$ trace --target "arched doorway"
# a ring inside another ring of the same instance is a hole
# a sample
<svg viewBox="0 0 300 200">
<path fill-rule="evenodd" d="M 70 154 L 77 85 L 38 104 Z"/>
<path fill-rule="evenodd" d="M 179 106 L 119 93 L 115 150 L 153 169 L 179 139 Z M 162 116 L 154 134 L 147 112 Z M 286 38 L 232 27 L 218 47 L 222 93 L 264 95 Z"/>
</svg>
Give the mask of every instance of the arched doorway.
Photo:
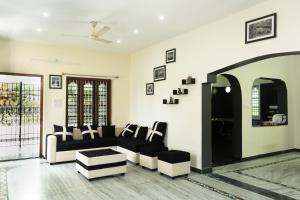
<svg viewBox="0 0 300 200">
<path fill-rule="evenodd" d="M 212 116 L 211 117 L 211 125 L 212 129 L 211 134 L 211 139 L 212 143 L 211 147 L 212 157 L 212 162 L 213 166 L 216 166 L 233 163 L 240 160 L 242 156 L 242 115 L 242 107 L 241 90 L 239 82 L 237 78 L 229 74 L 222 74 L 217 76 L 217 80 L 216 83 L 212 84 L 211 109 Z"/>
</svg>

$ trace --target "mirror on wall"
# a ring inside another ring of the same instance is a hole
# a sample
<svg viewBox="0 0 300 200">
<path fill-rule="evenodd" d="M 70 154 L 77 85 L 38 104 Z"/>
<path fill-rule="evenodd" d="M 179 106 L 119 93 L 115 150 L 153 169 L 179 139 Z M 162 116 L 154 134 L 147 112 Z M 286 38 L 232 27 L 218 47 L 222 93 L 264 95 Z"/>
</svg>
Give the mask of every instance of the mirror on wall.
<svg viewBox="0 0 300 200">
<path fill-rule="evenodd" d="M 285 82 L 279 79 L 265 78 L 258 78 L 253 83 L 251 96 L 252 98 L 252 126 L 256 127 L 265 126 L 276 126 L 287 125 L 287 117 L 288 119 L 287 112 L 287 90 Z"/>
</svg>

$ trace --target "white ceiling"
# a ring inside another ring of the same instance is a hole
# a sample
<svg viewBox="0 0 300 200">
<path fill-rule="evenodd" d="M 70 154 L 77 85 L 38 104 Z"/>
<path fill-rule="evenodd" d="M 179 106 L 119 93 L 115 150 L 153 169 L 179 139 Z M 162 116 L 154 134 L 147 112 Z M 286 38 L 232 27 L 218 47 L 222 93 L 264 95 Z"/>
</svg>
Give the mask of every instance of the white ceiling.
<svg viewBox="0 0 300 200">
<path fill-rule="evenodd" d="M 127 52 L 131 52 L 190 30 L 217 19 L 246 8 L 264 0 L 157 0 L 0 0 L 0 36 L 26 41 L 34 41 L 55 44 L 62 44 L 89 47 L 101 49 L 106 51 Z M 89 23 L 82 23 L 82 21 L 91 21 L 94 20 L 100 20 L 105 24 L 111 26 L 111 31 L 104 35 L 105 38 L 115 41 L 121 39 L 121 44 L 114 43 L 110 44 L 106 44 L 83 38 L 77 38 L 62 36 L 62 34 L 90 34 L 90 27 Z M 166 19 L 162 22 L 158 19 L 160 15 L 164 15 Z M 45 10 L 51 15 L 47 18 L 43 17 Z M 135 28 L 139 28 L 139 33 L 134 35 L 133 31 Z M 39 33 L 35 30 L 40 27 L 43 31 Z"/>
</svg>

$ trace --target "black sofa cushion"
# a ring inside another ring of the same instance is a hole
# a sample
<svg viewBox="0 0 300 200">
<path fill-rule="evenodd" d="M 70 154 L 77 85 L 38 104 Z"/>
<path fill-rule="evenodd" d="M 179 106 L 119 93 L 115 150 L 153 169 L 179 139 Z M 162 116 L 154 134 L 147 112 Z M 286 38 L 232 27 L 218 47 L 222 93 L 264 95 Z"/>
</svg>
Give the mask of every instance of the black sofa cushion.
<svg viewBox="0 0 300 200">
<path fill-rule="evenodd" d="M 117 144 L 117 139 L 115 138 L 100 138 L 92 140 L 73 141 L 67 142 L 63 142 L 57 143 L 57 152 L 61 151 L 78 150 L 83 149 L 98 148 L 105 147 L 116 146 Z"/>
<path fill-rule="evenodd" d="M 83 140 L 86 140 L 99 139 L 100 137 L 98 130 L 97 131 L 98 126 L 96 125 L 84 125 L 86 126 L 81 126 L 80 128 L 83 138 Z"/>
<path fill-rule="evenodd" d="M 147 139 L 148 141 L 152 143 L 159 144 L 163 143 L 164 138 L 166 133 L 167 127 L 167 123 L 165 122 L 160 122 L 156 121 L 155 123 L 154 121 L 153 127 L 150 134 Z"/>
<path fill-rule="evenodd" d="M 171 164 L 177 163 L 190 161 L 190 153 L 188 152 L 176 150 L 170 150 L 168 151 L 164 151 L 159 153 L 158 156 L 158 160 L 164 161 L 168 163 L 173 163 Z"/>
<path fill-rule="evenodd" d="M 163 151 L 167 151 L 169 149 L 162 144 L 146 144 L 148 145 L 141 146 L 140 149 L 140 154 L 143 155 L 150 157 L 157 157 L 159 153 Z"/>
<path fill-rule="evenodd" d="M 139 128 L 138 126 L 134 135 L 134 138 L 144 140 L 146 139 L 148 131 L 148 127 L 139 126 Z"/>
<path fill-rule="evenodd" d="M 54 125 L 54 134 L 57 138 L 57 142 L 60 142 L 73 141 L 73 127 L 63 127 L 65 126 Z"/>
<path fill-rule="evenodd" d="M 138 152 L 140 151 L 140 147 L 144 145 L 149 144 L 149 142 L 145 140 L 141 140 L 134 138 L 124 137 L 120 137 L 122 138 L 118 138 L 117 142 L 120 147 L 127 149 L 134 152 Z"/>
<path fill-rule="evenodd" d="M 102 126 L 102 137 L 105 138 L 115 138 L 115 127 L 114 125 L 112 126 Z"/>
<path fill-rule="evenodd" d="M 120 133 L 120 137 L 133 137 L 137 128 L 137 125 L 135 124 L 127 124 L 123 131 Z"/>
</svg>

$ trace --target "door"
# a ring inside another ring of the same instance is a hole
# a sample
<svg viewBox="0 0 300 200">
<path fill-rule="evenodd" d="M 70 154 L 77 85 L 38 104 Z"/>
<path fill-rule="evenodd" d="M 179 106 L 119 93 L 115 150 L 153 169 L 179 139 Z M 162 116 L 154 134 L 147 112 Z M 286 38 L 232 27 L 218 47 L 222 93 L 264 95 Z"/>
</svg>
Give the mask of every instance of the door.
<svg viewBox="0 0 300 200">
<path fill-rule="evenodd" d="M 41 77 L 26 77 L 20 76 L 0 75 L 0 160 L 25 159 L 23 158 L 38 157 L 40 154 L 40 146 L 41 124 Z"/>
</svg>

